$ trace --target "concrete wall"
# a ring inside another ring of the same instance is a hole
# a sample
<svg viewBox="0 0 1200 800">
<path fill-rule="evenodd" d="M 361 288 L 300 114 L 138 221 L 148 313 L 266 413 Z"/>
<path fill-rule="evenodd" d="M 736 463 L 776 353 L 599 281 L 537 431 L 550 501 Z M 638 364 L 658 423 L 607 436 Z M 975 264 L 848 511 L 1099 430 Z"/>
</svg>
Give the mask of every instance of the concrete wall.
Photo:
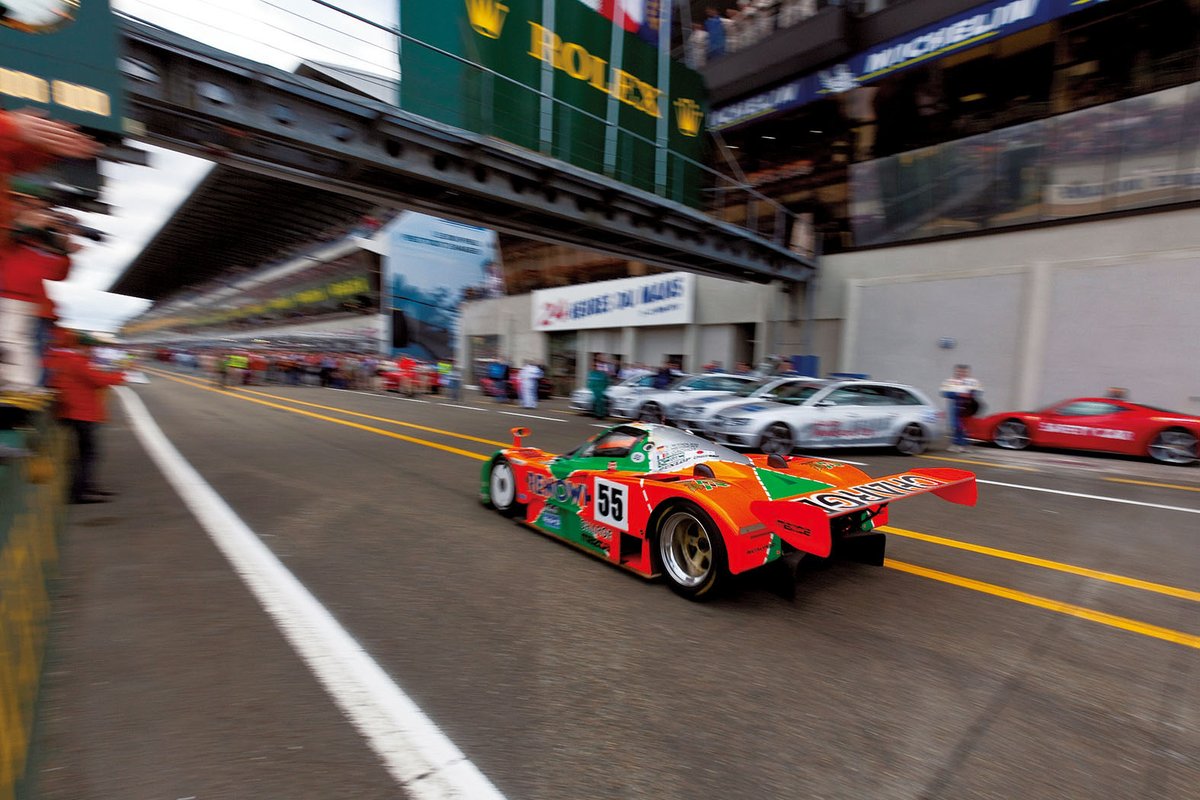
<svg viewBox="0 0 1200 800">
<path fill-rule="evenodd" d="M 1070 396 L 1101 393 L 1112 384 L 1130 388 L 1132 400 L 1200 414 L 1200 317 L 1193 310 L 1200 293 L 1200 210 L 1193 209 L 827 256 L 815 301 L 817 325 L 842 319 L 837 369 L 891 377 L 933 390 L 954 363 L 970 363 L 986 387 L 990 408 L 1039 406 Z M 956 340 L 953 350 L 937 346 L 942 336 Z"/>
</svg>

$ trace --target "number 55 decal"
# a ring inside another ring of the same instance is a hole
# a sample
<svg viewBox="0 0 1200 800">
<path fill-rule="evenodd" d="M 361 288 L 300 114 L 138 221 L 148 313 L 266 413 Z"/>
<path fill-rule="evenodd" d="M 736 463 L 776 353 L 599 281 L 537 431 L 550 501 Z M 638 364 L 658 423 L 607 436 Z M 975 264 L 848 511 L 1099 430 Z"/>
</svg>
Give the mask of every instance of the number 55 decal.
<svg viewBox="0 0 1200 800">
<path fill-rule="evenodd" d="M 593 515 L 597 522 L 608 525 L 622 531 L 629 532 L 627 510 L 628 487 L 621 484 L 599 478 L 595 478 Z"/>
</svg>

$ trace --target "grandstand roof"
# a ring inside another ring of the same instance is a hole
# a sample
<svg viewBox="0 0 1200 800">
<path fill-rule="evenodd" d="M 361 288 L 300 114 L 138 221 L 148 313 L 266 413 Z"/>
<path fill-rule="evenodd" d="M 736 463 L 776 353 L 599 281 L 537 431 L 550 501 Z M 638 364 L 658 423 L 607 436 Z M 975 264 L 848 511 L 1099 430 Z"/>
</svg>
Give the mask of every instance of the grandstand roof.
<svg viewBox="0 0 1200 800">
<path fill-rule="evenodd" d="M 201 283 L 234 268 L 253 268 L 321 238 L 328 231 L 347 228 L 375 207 L 373 202 L 217 164 L 110 288 L 112 292 L 159 300 L 187 286 Z M 373 98 L 394 93 L 394 83 L 360 71 L 313 62 L 303 63 L 296 72 Z"/>
<path fill-rule="evenodd" d="M 157 300 L 184 288 L 210 279 L 235 267 L 252 268 L 318 239 L 331 230 L 349 226 L 373 208 L 372 202 L 224 166 L 215 166 L 120 276 L 109 291 Z"/>
</svg>

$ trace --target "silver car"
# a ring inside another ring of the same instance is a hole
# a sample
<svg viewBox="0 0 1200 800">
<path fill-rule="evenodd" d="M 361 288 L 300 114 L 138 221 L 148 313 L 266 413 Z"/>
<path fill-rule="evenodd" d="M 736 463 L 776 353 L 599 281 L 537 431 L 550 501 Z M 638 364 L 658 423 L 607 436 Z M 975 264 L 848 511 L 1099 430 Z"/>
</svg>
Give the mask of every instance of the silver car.
<svg viewBox="0 0 1200 800">
<path fill-rule="evenodd" d="M 611 412 L 616 416 L 631 418 L 652 422 L 674 422 L 679 407 L 697 400 L 714 396 L 727 396 L 744 387 L 760 384 L 761 379 L 751 376 L 715 373 L 683 377 L 666 389 L 627 396 L 616 401 Z"/>
<path fill-rule="evenodd" d="M 925 394 L 908 385 L 856 380 L 788 387 L 793 396 L 765 402 L 751 402 L 725 409 L 716 415 L 706 433 L 715 441 L 731 445 L 760 449 L 764 452 L 786 454 L 797 448 L 803 450 L 853 446 L 894 446 L 901 454 L 914 455 L 923 452 L 946 435 L 945 414 Z"/>
<path fill-rule="evenodd" d="M 793 396 L 792 387 L 800 388 L 815 383 L 825 383 L 819 379 L 800 377 L 775 377 L 764 379 L 762 383 L 746 385 L 730 395 L 717 395 L 685 401 L 678 409 L 675 419 L 677 425 L 703 435 L 711 425 L 716 415 L 728 409 L 756 400 L 768 401 L 781 397 L 785 398 Z"/>
<path fill-rule="evenodd" d="M 630 376 L 607 389 L 606 394 L 610 407 L 616 403 L 617 399 L 626 395 L 639 392 L 647 392 L 653 390 L 653 384 L 655 376 L 653 372 L 642 371 Z M 581 413 L 592 413 L 594 400 L 592 391 L 587 388 L 580 388 L 573 391 L 570 396 L 570 408 Z"/>
</svg>

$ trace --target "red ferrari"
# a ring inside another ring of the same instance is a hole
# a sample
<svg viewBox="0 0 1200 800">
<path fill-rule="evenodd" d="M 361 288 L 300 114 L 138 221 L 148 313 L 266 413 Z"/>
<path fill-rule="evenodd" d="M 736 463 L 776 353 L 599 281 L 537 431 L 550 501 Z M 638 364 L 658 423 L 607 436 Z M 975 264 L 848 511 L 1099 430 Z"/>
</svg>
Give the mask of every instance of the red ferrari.
<svg viewBox="0 0 1200 800">
<path fill-rule="evenodd" d="M 973 439 L 993 442 L 1001 448 L 1019 450 L 1031 446 L 1102 451 L 1137 456 L 1147 456 L 1164 464 L 1187 465 L 1200 460 L 1200 417 L 1109 398 L 1077 398 L 1060 402 L 1037 412 L 1006 412 L 969 420 L 966 433 Z"/>
</svg>

